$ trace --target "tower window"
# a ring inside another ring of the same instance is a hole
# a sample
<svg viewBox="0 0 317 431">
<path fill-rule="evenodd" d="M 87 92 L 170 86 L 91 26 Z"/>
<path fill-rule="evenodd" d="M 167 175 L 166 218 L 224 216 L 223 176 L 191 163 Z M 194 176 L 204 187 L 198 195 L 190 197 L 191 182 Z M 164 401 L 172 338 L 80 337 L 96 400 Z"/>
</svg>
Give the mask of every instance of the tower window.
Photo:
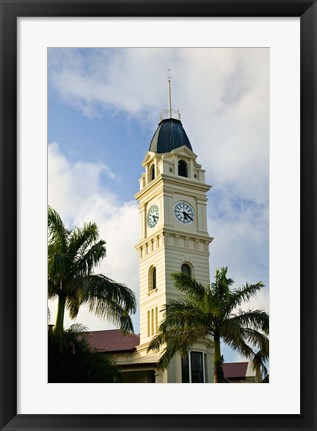
<svg viewBox="0 0 317 431">
<path fill-rule="evenodd" d="M 158 333 L 158 306 L 147 311 L 147 336 L 149 337 L 154 335 Z"/>
<path fill-rule="evenodd" d="M 156 277 L 156 268 L 153 266 L 151 266 L 149 270 L 149 277 L 148 290 L 151 291 L 156 289 L 157 288 Z"/>
<path fill-rule="evenodd" d="M 148 311 L 147 314 L 147 335 L 149 338 L 150 334 L 150 311 Z"/>
<path fill-rule="evenodd" d="M 182 383 L 205 383 L 207 380 L 207 376 L 205 371 L 206 369 L 206 356 L 201 352 L 196 352 L 192 351 L 182 359 Z"/>
<path fill-rule="evenodd" d="M 179 160 L 178 165 L 178 174 L 179 176 L 188 177 L 188 170 L 187 163 L 183 160 Z"/>
<path fill-rule="evenodd" d="M 155 165 L 153 164 L 150 169 L 150 181 L 154 180 L 155 178 Z"/>
<path fill-rule="evenodd" d="M 190 356 L 191 358 L 191 377 L 192 383 L 204 383 L 204 373 L 203 354 L 200 352 L 191 352 Z"/>
<path fill-rule="evenodd" d="M 187 355 L 181 359 L 182 369 L 182 383 L 190 383 L 190 379 L 189 362 L 189 355 Z"/>
<path fill-rule="evenodd" d="M 154 309 L 152 309 L 151 312 L 151 335 L 154 335 L 154 326 L 155 328 L 154 323 Z"/>
<path fill-rule="evenodd" d="M 186 275 L 191 276 L 191 268 L 187 263 L 183 263 L 181 267 L 181 272 Z"/>
<path fill-rule="evenodd" d="M 156 268 L 153 268 L 152 275 L 152 288 L 155 289 L 156 289 Z"/>
<path fill-rule="evenodd" d="M 158 333 L 158 325 L 159 327 L 158 322 L 158 307 L 156 307 L 155 310 L 155 324 L 156 322 L 155 327 L 155 332 Z"/>
</svg>

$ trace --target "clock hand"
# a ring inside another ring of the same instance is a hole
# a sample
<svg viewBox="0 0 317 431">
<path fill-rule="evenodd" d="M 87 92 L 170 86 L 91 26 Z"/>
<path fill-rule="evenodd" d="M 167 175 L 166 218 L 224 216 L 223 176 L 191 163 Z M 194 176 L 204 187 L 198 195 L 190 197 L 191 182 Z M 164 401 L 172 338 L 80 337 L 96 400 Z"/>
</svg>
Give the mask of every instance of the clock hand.
<svg viewBox="0 0 317 431">
<path fill-rule="evenodd" d="M 184 218 L 189 219 L 193 221 L 193 219 L 189 214 L 184 211 L 183 212 Z"/>
</svg>

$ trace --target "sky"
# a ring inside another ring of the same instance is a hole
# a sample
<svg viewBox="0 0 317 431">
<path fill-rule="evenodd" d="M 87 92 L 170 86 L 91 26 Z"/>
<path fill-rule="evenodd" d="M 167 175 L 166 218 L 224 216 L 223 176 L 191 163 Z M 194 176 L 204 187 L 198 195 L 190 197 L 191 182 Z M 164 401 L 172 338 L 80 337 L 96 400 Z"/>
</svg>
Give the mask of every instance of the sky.
<svg viewBox="0 0 317 431">
<path fill-rule="evenodd" d="M 139 296 L 139 265 L 135 244 L 139 241 L 140 227 L 137 203 L 133 196 L 138 192 L 143 160 L 160 119 L 160 112 L 167 108 L 167 78 L 169 68 L 172 79 L 172 108 L 180 110 L 182 123 L 199 162 L 206 171 L 206 182 L 213 186 L 208 193 L 207 215 L 209 235 L 214 238 L 210 246 L 210 275 L 213 282 L 216 269 L 227 266 L 229 276 L 235 280 L 234 288 L 246 283 L 264 282 L 265 287 L 245 308 L 262 308 L 269 312 L 269 63 L 269 48 L 120 48 L 94 49 L 48 48 L 48 204 L 60 214 L 67 227 L 81 226 L 88 221 L 96 222 L 102 239 L 107 241 L 107 256 L 96 271 L 127 285 Z M 114 328 L 110 322 L 99 319 L 82 307 L 76 320 L 65 319 L 66 328 L 77 321 L 92 330 Z M 242 360 L 239 355 L 222 345 L 224 361 Z M 56 302 L 49 301 L 52 324 L 55 320 Z M 135 333 L 139 332 L 139 311 L 133 317 Z"/>
</svg>

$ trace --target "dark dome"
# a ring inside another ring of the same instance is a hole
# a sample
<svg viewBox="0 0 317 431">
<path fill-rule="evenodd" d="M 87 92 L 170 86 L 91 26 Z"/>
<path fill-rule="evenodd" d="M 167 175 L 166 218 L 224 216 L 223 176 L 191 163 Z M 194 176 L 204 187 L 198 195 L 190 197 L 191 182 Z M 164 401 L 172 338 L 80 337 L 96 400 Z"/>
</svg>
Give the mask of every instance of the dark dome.
<svg viewBox="0 0 317 431">
<path fill-rule="evenodd" d="M 177 119 L 169 118 L 170 119 L 165 119 L 160 122 L 157 129 L 154 134 L 150 144 L 149 151 L 157 153 L 164 153 L 173 151 L 175 149 L 185 145 L 192 151 L 192 147 L 184 129 L 181 122 Z"/>
</svg>

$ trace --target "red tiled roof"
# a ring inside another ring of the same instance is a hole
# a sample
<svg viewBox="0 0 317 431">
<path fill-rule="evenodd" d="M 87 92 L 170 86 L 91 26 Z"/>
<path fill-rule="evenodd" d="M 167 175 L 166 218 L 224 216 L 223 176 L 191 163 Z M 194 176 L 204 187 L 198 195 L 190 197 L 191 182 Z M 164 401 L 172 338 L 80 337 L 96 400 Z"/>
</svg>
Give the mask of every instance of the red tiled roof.
<svg viewBox="0 0 317 431">
<path fill-rule="evenodd" d="M 107 352 L 128 351 L 133 351 L 140 342 L 140 336 L 136 334 L 128 333 L 124 333 L 119 330 L 102 330 L 100 331 L 91 331 L 87 332 L 88 341 L 91 346 L 99 351 Z"/>
<path fill-rule="evenodd" d="M 248 364 L 248 362 L 237 362 L 235 363 L 223 363 L 223 369 L 225 378 L 245 378 Z"/>
</svg>

